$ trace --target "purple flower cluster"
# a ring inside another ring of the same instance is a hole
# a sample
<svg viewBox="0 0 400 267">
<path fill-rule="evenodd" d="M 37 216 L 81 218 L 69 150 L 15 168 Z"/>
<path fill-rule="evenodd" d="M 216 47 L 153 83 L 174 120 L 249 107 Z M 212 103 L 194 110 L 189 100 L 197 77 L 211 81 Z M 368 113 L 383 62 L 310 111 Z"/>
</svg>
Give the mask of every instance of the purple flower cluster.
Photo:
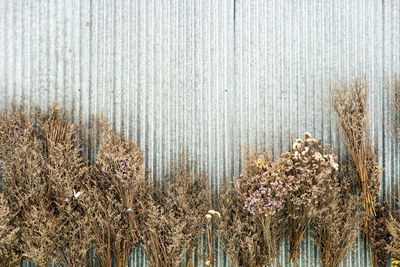
<svg viewBox="0 0 400 267">
<path fill-rule="evenodd" d="M 244 199 L 244 206 L 252 215 L 261 214 L 267 216 L 276 214 L 279 210 L 283 208 L 285 201 L 285 194 L 286 190 L 284 180 L 283 182 L 284 177 L 280 175 L 280 169 L 276 162 L 274 162 L 264 154 L 262 154 L 256 161 L 250 162 L 241 175 L 236 184 L 237 187 Z"/>
</svg>

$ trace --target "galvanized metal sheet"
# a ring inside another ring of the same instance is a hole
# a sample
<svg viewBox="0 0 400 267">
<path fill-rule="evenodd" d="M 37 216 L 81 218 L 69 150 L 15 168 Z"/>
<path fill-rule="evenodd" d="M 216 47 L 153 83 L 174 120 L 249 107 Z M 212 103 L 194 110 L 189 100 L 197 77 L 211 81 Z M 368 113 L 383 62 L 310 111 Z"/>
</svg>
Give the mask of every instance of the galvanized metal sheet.
<svg viewBox="0 0 400 267">
<path fill-rule="evenodd" d="M 349 79 L 365 74 L 371 86 L 370 113 L 374 118 L 370 134 L 379 153 L 379 164 L 386 169 L 382 177 L 383 189 L 381 199 L 394 193 L 399 175 L 399 145 L 390 138 L 385 122 L 389 119 L 390 94 L 386 85 L 392 74 L 400 71 L 400 2 L 395 0 L 261 1 L 229 0 L 211 1 L 106 0 L 90 1 L 69 0 L 61 1 L 14 1 L 0 0 L 0 109 L 15 99 L 30 106 L 37 105 L 45 107 L 54 102 L 67 106 L 75 118 L 82 117 L 87 121 L 90 115 L 103 111 L 116 128 L 138 142 L 145 152 L 147 167 L 152 169 L 152 179 L 158 180 L 166 173 L 175 153 L 184 145 L 209 173 L 211 186 L 217 191 L 223 178 L 238 175 L 240 167 L 237 151 L 242 145 L 252 144 L 261 149 L 271 149 L 275 155 L 287 150 L 291 137 L 301 136 L 306 130 L 334 146 L 338 154 L 343 154 L 344 150 L 329 103 L 331 86 L 340 79 Z M 299 266 L 315 266 L 319 264 L 317 250 L 308 237 L 302 245 L 302 254 Z M 346 266 L 369 266 L 369 250 L 361 245 L 346 262 Z M 131 259 L 130 266 L 145 266 L 145 260 L 140 252 L 136 252 Z M 217 266 L 229 266 L 227 259 L 218 245 Z M 288 243 L 285 242 L 280 258 L 280 265 L 288 267 L 287 256 Z"/>
</svg>

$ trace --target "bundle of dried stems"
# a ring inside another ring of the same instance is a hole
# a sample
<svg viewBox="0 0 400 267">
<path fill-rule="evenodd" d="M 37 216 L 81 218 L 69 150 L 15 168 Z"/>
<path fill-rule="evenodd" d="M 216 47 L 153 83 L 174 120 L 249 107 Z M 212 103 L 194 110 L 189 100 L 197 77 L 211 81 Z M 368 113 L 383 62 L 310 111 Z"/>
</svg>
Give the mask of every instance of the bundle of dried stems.
<svg viewBox="0 0 400 267">
<path fill-rule="evenodd" d="M 254 152 L 249 148 L 246 152 L 243 164 L 244 168 L 236 184 L 237 189 L 242 198 L 244 206 L 254 219 L 262 231 L 262 245 L 264 246 L 256 251 L 263 250 L 264 264 L 275 264 L 278 253 L 279 246 L 286 224 L 285 214 L 284 210 L 287 190 L 286 185 L 286 176 L 282 175 L 284 171 L 281 159 L 274 160 L 268 153 L 260 153 Z"/>
<path fill-rule="evenodd" d="M 134 249 L 139 245 L 139 238 L 138 233 L 144 225 L 142 216 L 150 197 L 149 189 L 151 185 L 145 175 L 143 152 L 135 143 L 113 130 L 109 124 L 102 117 L 92 120 L 93 128 L 96 130 L 94 138 L 98 138 L 99 146 L 95 164 L 92 166 L 90 178 L 86 186 L 89 191 L 89 198 L 86 202 L 86 209 L 91 219 L 87 220 L 90 231 L 94 238 L 94 247 L 98 257 L 103 266 L 111 266 L 114 255 L 118 267 L 124 267 L 128 264 L 129 258 Z"/>
<path fill-rule="evenodd" d="M 372 266 L 382 267 L 386 266 L 389 259 L 389 253 L 388 246 L 392 238 L 389 230 L 390 210 L 390 204 L 388 201 L 384 201 L 383 204 L 377 203 L 375 205 L 376 216 L 372 217 L 370 221 L 371 229 L 371 236 L 370 243 L 372 262 Z"/>
<path fill-rule="evenodd" d="M 311 226 L 311 234 L 313 242 L 317 246 L 321 261 L 323 267 L 338 267 L 344 261 L 347 256 L 355 247 L 355 240 L 359 232 L 362 220 L 361 201 L 359 197 L 352 192 L 349 180 L 349 172 L 341 176 L 340 181 L 332 181 L 336 184 L 324 205 L 314 219 Z"/>
<path fill-rule="evenodd" d="M 222 217 L 216 221 L 217 228 L 216 233 L 233 267 L 237 267 L 241 266 L 248 267 L 258 267 L 265 266 L 267 263 L 268 256 L 267 245 L 263 237 L 263 230 L 256 216 L 252 216 L 248 210 L 244 208 L 243 200 L 242 196 L 238 193 L 236 188 L 230 183 L 224 183 L 223 190 L 218 198 L 217 205 Z"/>
<path fill-rule="evenodd" d="M 298 258 L 300 254 L 300 245 L 305 236 L 306 230 L 319 213 L 322 208 L 326 206 L 329 201 L 331 194 L 335 189 L 335 177 L 339 166 L 336 162 L 336 157 L 332 152 L 328 145 L 322 146 L 320 141 L 313 139 L 309 133 L 305 133 L 305 140 L 297 139 L 291 151 L 282 154 L 280 160 L 282 165 L 281 169 L 286 179 L 286 189 L 287 195 L 285 211 L 288 217 L 288 232 L 290 244 L 290 258 L 296 266 Z"/>
<path fill-rule="evenodd" d="M 143 247 L 147 258 L 151 266 L 164 267 L 178 266 L 183 262 L 185 254 L 192 254 L 197 244 L 199 238 L 204 232 L 204 214 L 206 214 L 210 206 L 211 198 L 211 193 L 208 184 L 208 180 L 205 173 L 197 170 L 196 164 L 188 159 L 186 153 L 182 153 L 179 157 L 177 162 L 173 163 L 169 175 L 162 179 L 160 187 L 153 187 L 152 192 L 153 197 L 147 210 L 146 219 L 145 219 L 147 227 L 143 232 Z"/>
<path fill-rule="evenodd" d="M 44 113 L 39 109 L 29 114 L 20 107 L 13 106 L 8 112 L 1 113 L 0 132 L 0 165 L 2 172 L 5 197 L 12 215 L 12 227 L 18 228 L 17 237 L 21 246 L 20 256 L 44 266 L 48 263 L 56 260 L 63 266 L 79 266 L 86 262 L 86 252 L 88 248 L 88 233 L 85 227 L 84 219 L 86 215 L 78 201 L 74 196 L 74 190 L 80 191 L 81 182 L 84 178 L 88 169 L 81 155 L 80 149 L 77 145 L 77 128 L 70 123 L 64 112 L 54 106 Z"/>
<path fill-rule="evenodd" d="M 380 170 L 377 165 L 376 161 L 370 161 L 376 159 L 372 150 L 371 144 L 368 137 L 368 131 L 370 124 L 370 119 L 367 114 L 367 102 L 369 93 L 367 80 L 358 78 L 352 84 L 348 85 L 344 82 L 337 85 L 332 91 L 332 107 L 339 123 L 341 132 L 344 138 L 349 153 L 356 167 L 358 174 L 358 183 L 361 189 L 361 193 L 363 201 L 363 206 L 365 211 L 363 233 L 365 242 L 368 242 L 370 237 L 369 218 L 375 215 L 374 204 L 376 198 L 379 192 L 380 188 L 379 176 Z M 373 170 L 369 170 L 372 166 Z"/>
</svg>

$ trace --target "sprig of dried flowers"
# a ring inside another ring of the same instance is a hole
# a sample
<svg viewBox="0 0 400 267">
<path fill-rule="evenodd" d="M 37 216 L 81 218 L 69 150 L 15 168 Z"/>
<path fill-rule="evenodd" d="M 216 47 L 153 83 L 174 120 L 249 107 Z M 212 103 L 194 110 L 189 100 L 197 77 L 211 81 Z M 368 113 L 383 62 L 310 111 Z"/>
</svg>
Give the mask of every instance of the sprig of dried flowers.
<svg viewBox="0 0 400 267">
<path fill-rule="evenodd" d="M 290 246 L 289 256 L 296 266 L 298 258 L 300 254 L 300 244 L 304 237 L 307 228 L 318 214 L 322 207 L 329 203 L 328 197 L 335 188 L 335 176 L 339 166 L 336 161 L 336 157 L 328 146 L 322 146 L 320 141 L 313 139 L 309 133 L 305 133 L 305 140 L 297 139 L 291 151 L 282 154 L 280 161 L 282 166 L 281 169 L 286 178 L 285 183 L 287 195 L 285 211 L 288 217 L 288 231 Z"/>
<path fill-rule="evenodd" d="M 244 167 L 239 179 L 236 183 L 236 187 L 244 202 L 244 206 L 252 216 L 253 214 L 262 232 L 263 241 L 262 241 L 266 264 L 271 264 L 275 263 L 278 254 L 279 244 L 284 229 L 285 223 L 283 210 L 285 206 L 285 202 L 287 198 L 286 178 L 282 173 L 282 161 L 278 159 L 275 161 L 266 153 L 256 153 L 248 151 L 244 163 Z"/>
<path fill-rule="evenodd" d="M 213 240 L 214 240 L 213 236 L 213 232 L 212 225 L 213 227 L 212 219 L 216 220 L 217 221 L 221 218 L 221 214 L 217 211 L 213 210 L 209 210 L 207 214 L 205 215 L 206 219 L 206 223 L 207 243 L 207 256 L 206 263 L 205 261 L 206 266 L 212 266 L 215 264 L 215 260 L 213 246 Z"/>
<path fill-rule="evenodd" d="M 238 193 L 236 187 L 231 183 L 225 183 L 221 193 L 217 201 L 217 206 L 221 213 L 220 219 L 216 220 L 216 235 L 222 243 L 222 245 L 233 267 L 237 267 L 241 266 L 248 267 L 258 267 L 265 266 L 268 255 L 267 246 L 265 243 L 263 236 L 263 229 L 260 225 L 256 217 L 251 215 L 247 208 L 244 208 L 242 196 Z"/>
</svg>

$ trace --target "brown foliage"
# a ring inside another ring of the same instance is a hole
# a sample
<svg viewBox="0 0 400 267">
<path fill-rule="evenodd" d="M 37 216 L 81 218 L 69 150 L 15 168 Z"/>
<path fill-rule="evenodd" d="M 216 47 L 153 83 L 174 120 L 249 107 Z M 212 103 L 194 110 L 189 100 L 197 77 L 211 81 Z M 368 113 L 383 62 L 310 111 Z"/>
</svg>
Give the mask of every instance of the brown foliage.
<svg viewBox="0 0 400 267">
<path fill-rule="evenodd" d="M 208 184 L 208 180 L 205 173 L 196 171 L 196 165 L 192 162 L 188 160 L 186 154 L 182 154 L 177 162 L 173 163 L 171 169 L 170 174 L 163 179 L 160 187 L 153 187 L 152 192 L 153 199 L 147 209 L 146 221 L 147 227 L 143 232 L 143 247 L 150 266 L 165 267 L 179 266 L 184 259 L 185 253 L 192 253 L 197 244 L 199 236 L 204 233 L 204 214 L 206 214 L 210 205 L 211 195 Z"/>
<path fill-rule="evenodd" d="M 396 260 L 397 265 L 400 265 L 400 260 L 399 262 L 400 256 L 400 213 L 397 209 L 396 211 L 392 211 L 389 215 L 389 218 L 387 226 L 390 234 L 389 238 L 391 241 L 387 246 L 388 251 L 389 251 L 394 259 L 392 259 L 392 263 L 395 258 Z"/>
<path fill-rule="evenodd" d="M 370 119 L 367 114 L 368 84 L 364 79 L 357 79 L 349 86 L 343 82 L 336 86 L 332 92 L 332 107 L 339 123 L 341 132 L 345 140 L 349 154 L 355 165 L 358 173 L 357 179 L 361 189 L 361 193 L 363 201 L 363 205 L 365 212 L 363 232 L 365 241 L 368 241 L 370 234 L 368 225 L 370 216 L 375 216 L 374 203 L 380 189 L 379 174 L 379 169 L 376 162 L 376 157 L 372 157 L 373 153 L 371 144 L 368 138 L 368 131 L 370 124 Z M 371 166 L 374 170 L 370 170 Z"/>
<path fill-rule="evenodd" d="M 243 197 L 238 193 L 236 188 L 231 184 L 226 183 L 218 199 L 218 208 L 222 216 L 216 222 L 217 228 L 216 232 L 217 236 L 222 243 L 224 249 L 227 254 L 230 261 L 234 267 L 244 266 L 245 267 L 250 267 L 265 266 L 269 260 L 267 260 L 269 256 L 267 246 L 263 237 L 263 229 L 260 224 L 260 219 L 256 216 L 252 216 L 248 210 L 244 206 L 243 201 Z M 277 237 L 282 229 L 276 229 L 276 227 L 281 227 L 277 223 L 273 232 Z M 278 246 L 278 242 L 275 243 Z"/>
<path fill-rule="evenodd" d="M 20 228 L 15 228 L 11 226 L 10 217 L 10 211 L 7 205 L 2 196 L 0 198 L 0 266 L 8 267 L 12 267 L 17 266 L 19 260 L 16 252 L 18 249 L 17 234 Z"/>
<path fill-rule="evenodd" d="M 89 198 L 86 202 L 86 208 L 90 218 L 87 223 L 94 238 L 94 246 L 97 254 L 103 266 L 111 266 L 113 255 L 115 256 L 116 262 L 118 267 L 125 267 L 128 263 L 129 258 L 134 249 L 138 246 L 139 242 L 138 233 L 143 219 L 141 216 L 149 197 L 149 183 L 145 176 L 143 153 L 136 144 L 119 133 L 115 132 L 104 120 L 100 118 L 95 122 L 100 145 L 96 158 L 96 162 L 91 170 L 91 175 L 87 187 L 89 191 Z"/>
<path fill-rule="evenodd" d="M 389 255 L 388 246 L 390 243 L 392 237 L 391 236 L 389 229 L 390 209 L 389 202 L 385 201 L 383 204 L 377 203 L 375 205 L 376 216 L 372 217 L 370 220 L 371 233 L 370 244 L 373 263 L 373 266 L 382 267 L 386 266 L 389 259 Z"/>
<path fill-rule="evenodd" d="M 358 196 L 353 194 L 350 188 L 349 176 L 345 176 L 340 182 L 336 184 L 336 188 L 330 194 L 329 200 L 326 206 L 322 208 L 318 214 L 314 219 L 311 226 L 311 235 L 314 243 L 318 249 L 322 265 L 325 267 L 337 267 L 344 261 L 347 256 L 355 247 L 355 240 L 358 234 L 362 219 L 361 205 L 361 201 Z"/>
<path fill-rule="evenodd" d="M 13 106 L 9 111 L 0 114 L 0 167 L 5 200 L 7 203 L 11 216 L 11 227 L 18 229 L 17 235 L 18 243 L 22 243 L 22 248 L 18 255 L 43 265 L 54 258 L 55 251 L 49 251 L 56 246 L 52 240 L 46 245 L 47 240 L 40 242 L 36 239 L 47 229 L 41 228 L 45 223 L 38 214 L 45 210 L 43 200 L 46 190 L 47 179 L 46 160 L 44 152 L 45 146 L 44 140 L 39 135 L 36 123 L 32 117 L 20 107 Z M 30 238 L 27 244 L 27 238 L 30 234 L 35 234 Z M 30 221 L 35 218 L 38 221 Z M 50 235 L 51 228 L 48 231 Z"/>
<path fill-rule="evenodd" d="M 90 246 L 90 234 L 86 226 L 88 220 L 90 219 L 84 207 L 82 194 L 87 194 L 88 190 L 85 186 L 85 181 L 88 177 L 89 171 L 88 163 L 84 161 L 81 149 L 78 145 L 79 135 L 78 129 L 75 124 L 71 124 L 64 111 L 60 111 L 55 107 L 41 118 L 44 133 L 46 137 L 48 182 L 47 187 L 48 206 L 55 219 L 56 229 L 58 233 L 57 248 L 57 262 L 63 266 L 80 266 L 87 263 L 87 252 Z"/>
<path fill-rule="evenodd" d="M 5 195 L 12 217 L 12 227 L 19 229 L 17 235 L 18 239 L 22 246 L 21 255 L 25 258 L 35 262 L 42 266 L 57 259 L 61 265 L 75 266 L 80 265 L 86 260 L 86 252 L 88 248 L 88 234 L 84 225 L 86 215 L 78 201 L 74 196 L 74 191 L 81 190 L 81 182 L 87 173 L 88 169 L 82 158 L 80 149 L 77 145 L 77 129 L 75 125 L 70 123 L 64 112 L 55 107 L 50 108 L 48 112 L 43 113 L 39 108 L 30 115 L 20 107 L 13 106 L 8 112 L 1 113 L 0 132 L 0 165 L 2 172 Z"/>
</svg>

